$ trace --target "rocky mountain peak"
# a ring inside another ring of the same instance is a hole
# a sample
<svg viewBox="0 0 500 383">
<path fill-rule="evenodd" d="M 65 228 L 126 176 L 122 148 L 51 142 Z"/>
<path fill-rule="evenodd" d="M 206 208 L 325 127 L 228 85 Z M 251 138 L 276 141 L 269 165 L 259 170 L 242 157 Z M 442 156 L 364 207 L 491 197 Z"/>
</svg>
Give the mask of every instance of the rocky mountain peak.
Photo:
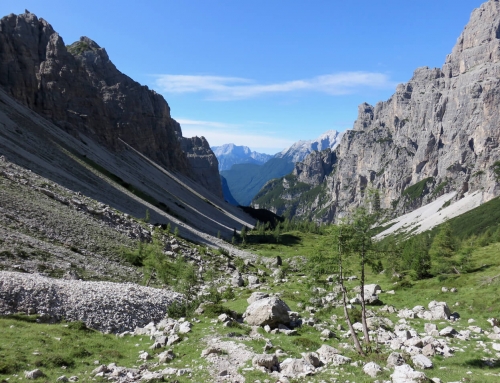
<svg viewBox="0 0 500 383">
<path fill-rule="evenodd" d="M 282 195 L 272 201 L 263 194 L 257 202 L 262 207 L 271 209 L 278 214 L 288 211 L 321 221 L 335 221 L 364 200 L 367 188 L 380 190 L 381 207 L 396 215 L 407 213 L 433 201 L 447 192 L 454 192 L 453 202 L 464 197 L 467 193 L 480 192 L 485 201 L 500 194 L 500 133 L 498 129 L 500 112 L 500 1 L 488 1 L 473 11 L 469 22 L 463 31 L 442 69 L 423 67 L 417 68 L 409 82 L 398 85 L 396 91 L 388 100 L 379 102 L 374 106 L 364 103 L 359 106 L 357 119 L 352 130 L 346 131 L 335 151 L 336 157 L 314 154 L 295 166 L 293 180 L 312 185 L 322 184 L 315 199 L 310 194 L 306 202 L 300 200 L 300 192 L 292 199 L 289 192 L 280 192 L 280 183 L 266 189 L 270 196 Z"/>
<path fill-rule="evenodd" d="M 496 62 L 500 61 L 500 2 L 495 0 L 491 0 L 484 3 L 472 12 L 469 22 L 461 34 L 451 54 L 447 56 L 443 71 L 449 76 L 456 76 L 464 73 L 474 67 L 490 62 Z"/>
<path fill-rule="evenodd" d="M 328 148 L 333 149 L 337 146 L 340 141 L 343 134 L 334 130 L 330 130 L 318 136 L 318 138 L 310 140 L 302 140 L 298 141 L 275 156 L 277 158 L 289 158 L 291 162 L 296 163 L 301 161 L 309 154 L 314 151 L 321 151 Z"/>
<path fill-rule="evenodd" d="M 191 150 L 188 154 L 182 150 L 182 132 L 179 124 L 171 118 L 169 106 L 162 96 L 141 85 L 119 71 L 110 60 L 106 51 L 90 38 L 84 37 L 68 46 L 50 24 L 30 12 L 19 15 L 10 15 L 0 19 L 0 86 L 18 101 L 74 136 L 84 135 L 94 139 L 116 153 L 125 150 L 124 142 L 166 168 L 180 172 L 194 179 L 218 196 L 223 196 L 217 168 L 217 160 L 208 145 L 186 145 L 191 148 L 203 148 L 203 156 L 198 158 Z M 202 179 L 198 179 L 199 168 L 204 168 Z"/>
</svg>

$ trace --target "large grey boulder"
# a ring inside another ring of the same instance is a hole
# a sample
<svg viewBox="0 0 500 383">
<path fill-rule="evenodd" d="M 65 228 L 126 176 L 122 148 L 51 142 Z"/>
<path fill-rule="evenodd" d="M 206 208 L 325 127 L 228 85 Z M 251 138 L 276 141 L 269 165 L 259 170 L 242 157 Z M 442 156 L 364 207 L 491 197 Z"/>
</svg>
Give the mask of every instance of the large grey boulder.
<svg viewBox="0 0 500 383">
<path fill-rule="evenodd" d="M 433 367 L 433 364 L 431 360 L 427 357 L 421 354 L 416 354 L 418 355 L 413 355 L 411 358 L 413 363 L 415 367 L 422 369 L 428 369 Z"/>
<path fill-rule="evenodd" d="M 373 362 L 370 362 L 364 365 L 363 368 L 363 372 L 368 375 L 374 378 L 379 374 L 382 372 L 382 368 L 377 364 Z"/>
<path fill-rule="evenodd" d="M 253 292 L 249 298 L 247 298 L 247 302 L 250 304 L 251 304 L 258 300 L 269 297 L 269 295 L 268 293 L 260 292 Z"/>
<path fill-rule="evenodd" d="M 400 366 L 406 363 L 405 362 L 405 361 L 402 354 L 397 352 L 392 352 L 387 359 L 387 367 L 390 368 L 395 368 L 396 366 Z"/>
<path fill-rule="evenodd" d="M 349 363 L 351 360 L 350 358 L 340 355 L 340 352 L 336 349 L 330 346 L 326 345 L 322 345 L 316 352 L 318 355 L 321 362 L 325 364 L 330 364 L 334 366 L 337 366 Z"/>
<path fill-rule="evenodd" d="M 274 354 L 261 354 L 254 356 L 252 360 L 252 365 L 258 367 L 263 367 L 269 370 L 278 365 L 278 357 Z"/>
<path fill-rule="evenodd" d="M 421 372 L 416 371 L 407 364 L 404 364 L 400 366 L 396 366 L 394 372 L 391 377 L 393 383 L 420 383 L 427 382 L 428 380 L 425 374 Z"/>
<path fill-rule="evenodd" d="M 293 378 L 298 378 L 310 375 L 315 372 L 315 367 L 303 358 L 302 359 L 286 358 L 280 365 L 281 375 L 286 377 Z"/>
<path fill-rule="evenodd" d="M 369 284 L 364 286 L 364 292 L 365 296 L 368 295 L 378 295 L 378 293 L 382 291 L 381 287 L 377 284 Z"/>
<path fill-rule="evenodd" d="M 431 301 L 428 306 L 429 310 L 430 311 L 432 315 L 432 319 L 437 320 L 444 319 L 448 319 L 450 318 L 451 312 L 446 302 L 443 302 Z"/>
<path fill-rule="evenodd" d="M 301 354 L 304 359 L 305 360 L 316 368 L 321 366 L 322 364 L 317 353 L 313 352 L 307 352 Z"/>
<path fill-rule="evenodd" d="M 249 324 L 255 326 L 263 326 L 268 325 L 272 327 L 276 327 L 280 324 L 288 324 L 290 321 L 289 312 L 291 311 L 287 304 L 277 297 L 268 297 L 252 302 L 243 315 L 244 320 Z"/>
<path fill-rule="evenodd" d="M 341 353 L 338 350 L 331 346 L 327 345 L 322 345 L 316 352 L 319 357 L 320 361 L 325 364 L 330 363 L 331 360 L 333 360 L 334 356 Z"/>
</svg>

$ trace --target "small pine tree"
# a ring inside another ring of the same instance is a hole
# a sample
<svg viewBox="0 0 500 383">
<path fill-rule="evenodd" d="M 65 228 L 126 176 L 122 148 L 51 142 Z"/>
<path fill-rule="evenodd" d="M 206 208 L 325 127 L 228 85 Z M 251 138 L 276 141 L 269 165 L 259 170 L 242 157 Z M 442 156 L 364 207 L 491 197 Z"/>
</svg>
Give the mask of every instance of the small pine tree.
<svg viewBox="0 0 500 383">
<path fill-rule="evenodd" d="M 145 215 L 144 222 L 149 223 L 150 221 L 150 213 L 149 209 L 146 209 Z"/>
<path fill-rule="evenodd" d="M 454 254 L 455 247 L 450 225 L 447 221 L 446 223 L 444 223 L 439 232 L 435 237 L 430 247 L 429 254 L 435 266 L 434 269 L 435 273 L 441 274 L 449 272 L 452 266 L 451 258 Z"/>
<path fill-rule="evenodd" d="M 174 230 L 174 236 L 177 236 L 175 237 L 179 236 L 179 228 L 176 226 Z"/>
<path fill-rule="evenodd" d="M 221 234 L 220 229 L 217 233 L 217 238 L 220 239 L 221 238 Z"/>
<path fill-rule="evenodd" d="M 166 230 L 165 231 L 167 235 L 169 235 L 171 231 L 171 226 L 170 222 L 169 222 L 166 227 Z"/>
</svg>

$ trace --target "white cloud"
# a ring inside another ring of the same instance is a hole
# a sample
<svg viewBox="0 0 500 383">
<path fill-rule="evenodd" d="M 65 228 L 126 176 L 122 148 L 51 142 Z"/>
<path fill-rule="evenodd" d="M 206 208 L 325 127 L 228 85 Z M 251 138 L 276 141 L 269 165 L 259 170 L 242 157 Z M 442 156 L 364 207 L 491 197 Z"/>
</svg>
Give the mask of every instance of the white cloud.
<svg viewBox="0 0 500 383">
<path fill-rule="evenodd" d="M 293 144 L 293 140 L 280 137 L 275 137 L 271 134 L 261 134 L 258 132 L 252 133 L 252 128 L 248 126 L 220 122 L 193 120 L 182 118 L 175 119 L 181 124 L 183 136 L 187 137 L 198 136 L 204 136 L 208 141 L 211 146 L 218 146 L 229 143 L 247 146 L 254 150 L 258 149 L 267 153 L 274 154 Z M 263 124 L 261 121 L 257 124 Z M 254 126 L 254 123 L 249 124 Z"/>
<path fill-rule="evenodd" d="M 195 75 L 158 75 L 155 82 L 161 91 L 167 93 L 190 93 L 201 92 L 208 93 L 210 99 L 221 100 L 243 99 L 257 97 L 261 95 L 305 91 L 321 92 L 333 95 L 340 95 L 352 93 L 367 88 L 382 88 L 391 87 L 395 84 L 390 81 L 387 75 L 381 73 L 367 72 L 344 72 L 340 73 L 318 76 L 310 79 L 296 80 L 271 84 L 261 84 L 249 79 L 234 77 Z"/>
</svg>

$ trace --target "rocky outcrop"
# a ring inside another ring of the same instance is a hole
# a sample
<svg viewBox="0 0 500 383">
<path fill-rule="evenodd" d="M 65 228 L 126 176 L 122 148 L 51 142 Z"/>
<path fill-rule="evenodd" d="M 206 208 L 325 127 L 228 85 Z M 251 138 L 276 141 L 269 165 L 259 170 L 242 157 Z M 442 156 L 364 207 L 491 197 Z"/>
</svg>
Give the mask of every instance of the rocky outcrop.
<svg viewBox="0 0 500 383">
<path fill-rule="evenodd" d="M 396 215 L 411 211 L 450 191 L 457 191 L 455 199 L 461 199 L 466 192 L 483 190 L 485 201 L 499 194 L 498 181 L 500 174 L 499 132 L 500 98 L 500 2 L 491 0 L 476 9 L 442 68 L 418 68 L 409 82 L 398 86 L 395 93 L 389 100 L 372 105 L 364 104 L 359 106 L 358 117 L 352 130 L 346 132 L 335 151 L 336 159 L 332 162 L 330 155 L 312 155 L 304 162 L 296 166 L 295 177 L 304 183 L 317 183 L 322 177 L 328 198 L 317 204 L 308 204 L 288 199 L 283 195 L 267 204 L 260 203 L 260 207 L 285 210 L 295 203 L 296 215 L 308 216 L 319 221 L 334 221 L 364 200 L 367 188 L 380 190 L 381 207 L 390 210 Z"/>
<path fill-rule="evenodd" d="M 188 138 L 182 137 L 181 146 L 187 157 L 189 163 L 191 167 L 191 171 L 190 175 L 199 183 L 218 196 L 222 196 L 222 187 L 218 170 L 218 161 L 215 155 L 212 151 L 207 141 L 204 137 L 196 137 Z"/>
<path fill-rule="evenodd" d="M 0 19 L 0 85 L 14 98 L 76 137 L 81 133 L 94 139 L 115 152 L 125 150 L 122 140 L 151 159 L 171 170 L 176 170 L 200 182 L 218 196 L 222 195 L 216 159 L 204 139 L 194 138 L 191 144 L 185 143 L 180 126 L 170 115 L 170 109 L 163 97 L 120 72 L 110 60 L 106 50 L 90 39 L 85 37 L 67 47 L 62 38 L 48 22 L 27 11 L 19 16 L 12 14 Z M 186 154 L 183 150 L 183 146 L 189 147 Z"/>
</svg>

